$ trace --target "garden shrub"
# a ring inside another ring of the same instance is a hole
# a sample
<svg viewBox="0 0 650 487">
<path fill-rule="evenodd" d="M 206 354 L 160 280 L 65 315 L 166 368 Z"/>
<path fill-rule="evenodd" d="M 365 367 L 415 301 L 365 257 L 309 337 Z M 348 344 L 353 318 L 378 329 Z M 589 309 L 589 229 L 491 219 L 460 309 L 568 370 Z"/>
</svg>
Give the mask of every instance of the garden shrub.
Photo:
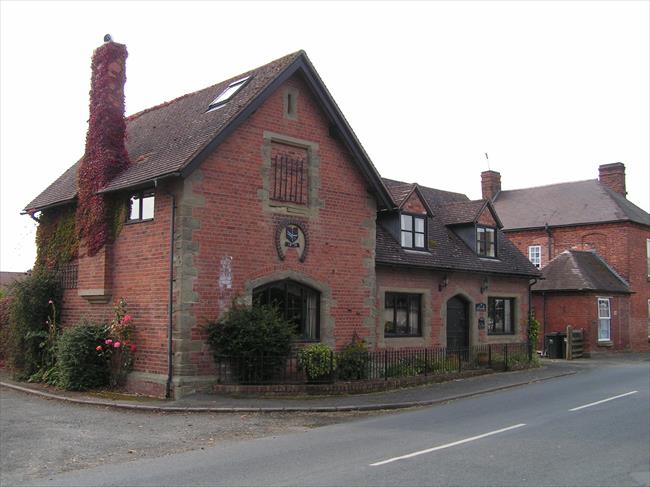
<svg viewBox="0 0 650 487">
<path fill-rule="evenodd" d="M 9 312 L 8 343 L 5 351 L 9 367 L 13 369 L 19 378 L 26 378 L 43 369 L 50 368 L 54 362 L 54 355 L 53 342 L 58 331 L 56 324 L 58 320 L 57 311 L 60 307 L 62 295 L 62 290 L 55 275 L 47 271 L 43 270 L 14 283 L 10 286 L 11 302 Z"/>
<path fill-rule="evenodd" d="M 321 381 L 333 378 L 333 373 L 336 368 L 337 361 L 331 348 L 324 344 L 318 343 L 309 345 L 298 352 L 298 363 L 301 370 L 304 370 L 309 381 Z"/>
<path fill-rule="evenodd" d="M 208 335 L 208 343 L 213 350 L 214 358 L 217 363 L 228 361 L 240 381 L 252 382 L 268 380 L 283 369 L 291 349 L 291 343 L 294 336 L 295 325 L 281 318 L 277 310 L 268 306 L 246 306 L 234 304 L 218 321 L 208 323 L 206 327 Z"/>
<path fill-rule="evenodd" d="M 10 348 L 9 347 L 11 342 L 10 337 L 10 312 L 11 298 L 8 296 L 2 296 L 0 299 L 0 364 L 4 364 L 7 359 Z"/>
<path fill-rule="evenodd" d="M 107 326 L 94 324 L 89 322 L 84 322 L 66 330 L 59 340 L 57 350 L 57 385 L 69 390 L 85 390 L 109 385 L 110 373 L 110 363 L 102 353 L 98 353 L 104 345 L 108 334 Z"/>
<path fill-rule="evenodd" d="M 337 373 L 340 380 L 364 380 L 368 378 L 369 372 L 370 356 L 365 342 L 355 338 L 347 345 L 342 349 L 338 355 Z"/>
</svg>

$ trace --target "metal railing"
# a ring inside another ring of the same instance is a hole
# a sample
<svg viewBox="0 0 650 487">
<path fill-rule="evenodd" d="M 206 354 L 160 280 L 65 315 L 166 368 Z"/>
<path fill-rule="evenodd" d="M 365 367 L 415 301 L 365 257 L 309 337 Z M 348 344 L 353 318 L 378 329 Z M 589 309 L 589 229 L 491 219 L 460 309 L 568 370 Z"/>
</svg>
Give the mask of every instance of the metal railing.
<svg viewBox="0 0 650 487">
<path fill-rule="evenodd" d="M 297 351 L 292 351 L 287 357 L 261 353 L 237 356 L 215 355 L 218 381 L 223 384 L 276 384 L 331 383 L 336 381 L 385 380 L 407 377 L 457 373 L 467 370 L 475 370 L 485 368 L 508 370 L 514 366 L 529 364 L 528 343 L 508 343 L 506 344 L 485 344 L 454 350 L 443 347 L 388 349 L 373 351 L 331 351 L 329 357 L 323 357 L 318 370 L 325 371 L 319 377 L 309 377 L 300 364 Z"/>
</svg>

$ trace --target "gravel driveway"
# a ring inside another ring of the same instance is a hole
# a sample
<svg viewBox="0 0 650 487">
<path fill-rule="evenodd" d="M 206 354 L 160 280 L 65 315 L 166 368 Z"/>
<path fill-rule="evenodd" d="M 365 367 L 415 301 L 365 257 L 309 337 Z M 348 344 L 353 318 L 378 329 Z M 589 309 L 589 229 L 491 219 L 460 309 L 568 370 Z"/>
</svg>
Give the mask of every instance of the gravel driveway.
<svg viewBox="0 0 650 487">
<path fill-rule="evenodd" d="M 198 449 L 220 443 L 298 432 L 324 425 L 356 419 L 368 413 L 347 413 L 195 414 L 139 412 L 70 404 L 49 400 L 0 387 L 0 483 L 1 487 L 20 484 L 23 480 L 32 480 L 60 472 L 81 469 L 101 464 L 122 462 L 145 457 L 158 457 L 171 453 Z"/>
</svg>

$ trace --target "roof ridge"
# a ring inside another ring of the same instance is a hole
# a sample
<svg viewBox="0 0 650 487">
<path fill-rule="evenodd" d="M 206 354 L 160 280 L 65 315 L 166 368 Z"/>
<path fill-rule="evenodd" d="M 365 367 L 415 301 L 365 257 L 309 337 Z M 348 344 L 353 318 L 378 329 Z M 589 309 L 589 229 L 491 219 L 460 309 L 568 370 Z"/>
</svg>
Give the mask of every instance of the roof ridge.
<svg viewBox="0 0 650 487">
<path fill-rule="evenodd" d="M 533 189 L 545 188 L 553 186 L 557 186 L 564 185 L 579 183 L 590 182 L 594 182 L 598 183 L 598 179 L 587 179 L 585 180 L 571 181 L 555 183 L 550 183 L 550 184 L 534 186 L 523 188 L 519 188 L 499 191 L 499 194 L 510 192 L 521 191 L 525 191 Z"/>
</svg>

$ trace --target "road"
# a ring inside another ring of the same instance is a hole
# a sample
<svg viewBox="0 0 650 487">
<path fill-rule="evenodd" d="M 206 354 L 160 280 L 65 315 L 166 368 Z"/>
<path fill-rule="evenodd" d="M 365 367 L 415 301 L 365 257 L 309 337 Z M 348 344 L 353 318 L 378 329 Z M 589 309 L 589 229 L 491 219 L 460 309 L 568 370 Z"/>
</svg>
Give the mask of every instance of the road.
<svg viewBox="0 0 650 487">
<path fill-rule="evenodd" d="M 603 364 L 572 376 L 417 410 L 373 417 L 296 433 L 223 444 L 166 456 L 100 466 L 40 479 L 28 485 L 308 485 L 436 485 L 627 486 L 650 485 L 650 362 Z"/>
</svg>

